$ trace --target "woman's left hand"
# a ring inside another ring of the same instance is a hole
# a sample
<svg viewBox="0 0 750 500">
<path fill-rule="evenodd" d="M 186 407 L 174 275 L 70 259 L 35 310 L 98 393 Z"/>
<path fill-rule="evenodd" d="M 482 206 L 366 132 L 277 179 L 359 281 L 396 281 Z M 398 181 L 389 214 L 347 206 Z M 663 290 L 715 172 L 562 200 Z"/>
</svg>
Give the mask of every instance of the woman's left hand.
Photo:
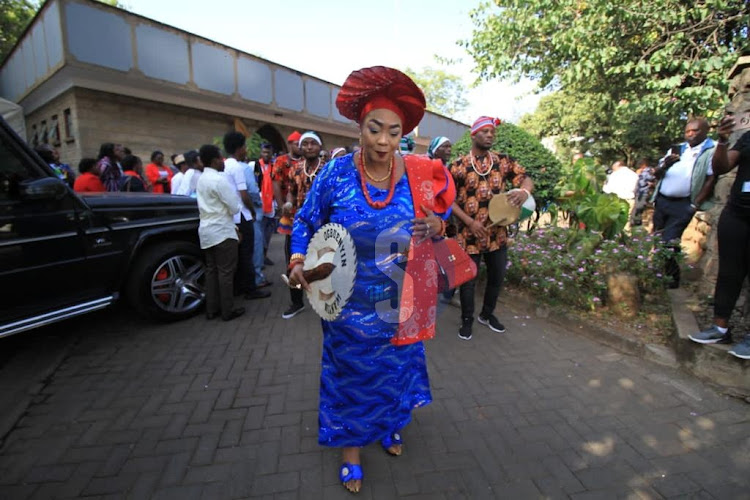
<svg viewBox="0 0 750 500">
<path fill-rule="evenodd" d="M 423 206 L 422 207 L 423 212 L 427 214 L 428 217 L 412 219 L 412 237 L 416 238 L 418 243 L 420 243 L 431 237 L 438 235 L 442 227 L 442 219 L 434 214 L 434 212 Z"/>
<path fill-rule="evenodd" d="M 508 193 L 508 200 L 511 205 L 516 206 L 520 206 L 528 199 L 529 193 L 522 189 L 514 190 Z"/>
</svg>

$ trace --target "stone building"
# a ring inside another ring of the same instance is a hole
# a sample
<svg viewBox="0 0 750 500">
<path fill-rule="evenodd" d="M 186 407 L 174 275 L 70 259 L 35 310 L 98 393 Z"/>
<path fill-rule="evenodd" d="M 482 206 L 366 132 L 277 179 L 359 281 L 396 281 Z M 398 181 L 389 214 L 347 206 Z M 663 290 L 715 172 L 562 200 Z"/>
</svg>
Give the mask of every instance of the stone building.
<svg viewBox="0 0 750 500">
<path fill-rule="evenodd" d="M 339 86 L 135 14 L 90 0 L 47 0 L 0 69 L 0 96 L 22 105 L 26 119 L 27 139 L 30 144 L 48 142 L 58 147 L 64 160 L 74 165 L 82 157 L 96 155 L 102 142 L 122 143 L 146 160 L 156 148 L 166 153 L 182 152 L 208 142 L 232 129 L 258 133 L 280 150 L 286 150 L 285 137 L 293 130 L 314 130 L 320 133 L 327 148 L 349 145 L 357 141 L 357 127 L 339 114 L 334 104 Z M 418 127 L 415 137 L 419 151 L 424 151 L 432 136 L 443 135 L 455 141 L 465 132 L 468 125 L 428 112 Z"/>
</svg>

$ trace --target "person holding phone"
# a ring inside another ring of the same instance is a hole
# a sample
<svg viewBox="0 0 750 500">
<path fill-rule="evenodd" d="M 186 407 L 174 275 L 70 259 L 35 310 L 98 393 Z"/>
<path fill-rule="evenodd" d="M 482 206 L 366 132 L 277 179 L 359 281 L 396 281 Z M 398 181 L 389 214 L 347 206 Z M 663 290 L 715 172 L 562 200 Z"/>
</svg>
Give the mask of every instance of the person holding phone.
<svg viewBox="0 0 750 500">
<path fill-rule="evenodd" d="M 717 233 L 719 256 L 719 267 L 714 296 L 714 317 L 712 326 L 708 329 L 688 336 L 692 341 L 703 344 L 720 343 L 732 343 L 732 337 L 729 325 L 729 321 L 741 292 L 743 284 L 750 271 L 750 130 L 744 132 L 730 148 L 729 137 L 739 124 L 736 116 L 727 115 L 720 121 L 718 128 L 718 141 L 712 161 L 713 170 L 718 175 L 723 175 L 737 168 L 736 177 L 731 189 L 728 201 L 719 218 Z M 745 332 L 741 340 L 730 347 L 729 354 L 744 360 L 750 360 L 750 332 Z"/>
<path fill-rule="evenodd" d="M 714 141 L 708 137 L 709 123 L 703 118 L 694 118 L 687 122 L 684 135 L 685 143 L 673 145 L 659 163 L 655 171 L 655 176 L 658 181 L 653 196 L 654 207 L 653 222 L 653 232 L 661 235 L 662 241 L 670 245 L 676 255 L 667 262 L 665 272 L 671 279 L 670 288 L 678 288 L 680 283 L 680 269 L 676 256 L 681 251 L 680 244 L 682 235 L 697 211 L 710 209 L 711 203 L 708 199 L 712 196 L 715 182 L 711 161 L 715 147 Z"/>
</svg>

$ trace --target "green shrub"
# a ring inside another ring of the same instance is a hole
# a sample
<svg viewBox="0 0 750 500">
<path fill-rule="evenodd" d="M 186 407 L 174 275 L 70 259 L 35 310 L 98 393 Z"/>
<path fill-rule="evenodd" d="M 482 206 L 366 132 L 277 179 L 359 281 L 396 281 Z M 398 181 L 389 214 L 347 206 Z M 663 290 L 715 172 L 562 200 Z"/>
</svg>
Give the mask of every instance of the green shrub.
<svg viewBox="0 0 750 500">
<path fill-rule="evenodd" d="M 554 189 L 561 177 L 562 167 L 560 163 L 552 153 L 543 146 L 539 140 L 519 127 L 509 123 L 501 123 L 497 128 L 493 147 L 493 151 L 509 155 L 525 168 L 528 174 L 534 182 L 534 196 L 538 211 L 544 209 L 554 196 Z M 467 154 L 471 148 L 471 139 L 470 132 L 468 131 L 452 146 L 454 158 Z"/>
<path fill-rule="evenodd" d="M 265 140 L 256 131 L 252 135 L 246 138 L 246 142 L 247 158 L 252 159 L 260 157 L 260 146 Z M 223 148 L 223 136 L 217 136 L 219 137 L 214 137 L 212 143 L 220 148 Z"/>
<path fill-rule="evenodd" d="M 579 160 L 572 165 L 563 169 L 563 175 L 555 188 L 555 196 L 556 200 L 550 207 L 550 211 L 556 218 L 559 211 L 563 211 L 567 224 L 575 230 L 600 233 L 604 239 L 615 239 L 621 236 L 628 220 L 629 212 L 629 206 L 627 202 L 620 199 L 615 195 L 602 193 L 601 189 L 606 179 L 605 170 L 591 158 Z"/>
<path fill-rule="evenodd" d="M 613 273 L 626 272 L 637 277 L 641 293 L 659 296 L 663 295 L 670 278 L 663 274 L 664 264 L 672 252 L 661 241 L 659 237 L 648 234 L 641 228 L 634 230 L 632 236 L 623 237 L 620 241 L 604 240 L 599 233 L 584 233 L 565 228 L 549 227 L 538 229 L 531 233 L 520 232 L 509 247 L 509 259 L 507 275 L 508 282 L 522 286 L 541 299 L 562 302 L 575 308 L 593 310 L 606 304 L 607 292 L 607 276 Z"/>
</svg>

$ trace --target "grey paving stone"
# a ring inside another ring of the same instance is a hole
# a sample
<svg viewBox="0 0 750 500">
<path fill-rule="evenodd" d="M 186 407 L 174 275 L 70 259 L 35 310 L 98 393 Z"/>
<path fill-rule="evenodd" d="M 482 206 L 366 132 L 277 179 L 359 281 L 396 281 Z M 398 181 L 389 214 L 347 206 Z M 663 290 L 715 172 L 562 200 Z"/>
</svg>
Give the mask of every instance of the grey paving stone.
<svg viewBox="0 0 750 500">
<path fill-rule="evenodd" d="M 25 477 L 25 482 L 30 483 L 59 482 L 65 481 L 72 475 L 76 468 L 76 465 L 46 465 L 32 468 Z"/>
<path fill-rule="evenodd" d="M 86 331 L 47 385 L 41 385 L 28 413 L 0 447 L 0 498 L 8 490 L 20 498 L 79 497 L 104 498 L 352 498 L 338 482 L 339 452 L 317 444 L 320 322 L 311 312 L 287 322 L 278 318 L 288 299 L 283 288 L 275 288 L 271 300 L 246 304 L 249 313 L 232 324 L 207 322 L 202 316 L 173 325 L 150 324 L 125 315 L 109 329 L 79 321 Z M 388 457 L 376 443 L 361 449 L 366 482 L 358 498 L 722 498 L 741 498 L 747 494 L 747 472 L 750 468 L 750 415 L 745 404 L 717 395 L 709 386 L 671 370 L 614 351 L 555 325 L 515 312 L 511 302 L 497 308 L 509 331 L 501 337 L 477 326 L 471 343 L 455 338 L 459 310 L 450 307 L 440 314 L 437 337 L 426 344 L 434 404 L 414 411 L 412 423 L 403 432 L 406 442 L 402 458 Z"/>
<path fill-rule="evenodd" d="M 252 488 L 252 495 L 261 495 L 288 491 L 297 490 L 299 486 L 299 471 L 274 474 L 260 475 L 256 476 Z"/>
<path fill-rule="evenodd" d="M 152 498 L 155 500 L 200 500 L 202 496 L 203 486 L 199 485 L 188 485 L 186 486 L 175 486 L 156 490 Z"/>
<path fill-rule="evenodd" d="M 125 462 L 131 454 L 132 448 L 128 445 L 118 445 L 111 449 L 106 460 L 96 473 L 98 477 L 117 475 Z"/>
</svg>

